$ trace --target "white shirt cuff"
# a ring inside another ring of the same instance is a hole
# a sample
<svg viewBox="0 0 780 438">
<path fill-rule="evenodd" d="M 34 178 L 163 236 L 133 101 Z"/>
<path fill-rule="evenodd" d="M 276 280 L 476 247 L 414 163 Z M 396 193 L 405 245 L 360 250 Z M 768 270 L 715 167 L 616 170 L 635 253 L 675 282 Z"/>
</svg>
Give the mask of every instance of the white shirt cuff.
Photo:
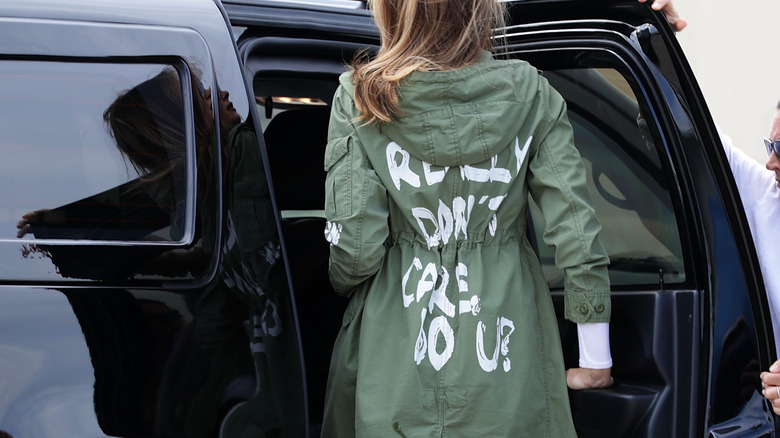
<svg viewBox="0 0 780 438">
<path fill-rule="evenodd" d="M 577 325 L 579 344 L 579 364 L 580 368 L 601 369 L 612 368 L 612 361 L 609 340 L 609 323 L 579 323 Z"/>
</svg>

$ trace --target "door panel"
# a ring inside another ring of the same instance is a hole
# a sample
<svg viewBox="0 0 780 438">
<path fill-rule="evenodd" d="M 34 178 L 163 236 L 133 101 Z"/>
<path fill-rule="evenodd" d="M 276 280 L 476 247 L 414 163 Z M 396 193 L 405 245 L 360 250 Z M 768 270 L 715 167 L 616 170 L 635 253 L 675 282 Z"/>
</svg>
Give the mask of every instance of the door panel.
<svg viewBox="0 0 780 438">
<path fill-rule="evenodd" d="M 570 391 L 571 407 L 579 437 L 631 437 L 688 436 L 686 422 L 677 422 L 688 408 L 690 400 L 690 368 L 686 367 L 698 353 L 694 326 L 699 321 L 695 303 L 696 292 L 690 291 L 658 291 L 646 292 L 613 293 L 613 315 L 610 328 L 615 386 L 604 390 Z M 577 367 L 578 352 L 576 326 L 570 322 L 559 318 L 566 368 Z M 563 297 L 561 293 L 552 293 L 558 315 L 563 315 Z"/>
<path fill-rule="evenodd" d="M 647 124 L 638 101 L 636 80 L 616 55 L 596 50 L 559 50 L 517 54 L 529 60 L 567 100 L 569 118 L 575 132 L 575 143 L 583 158 L 596 213 L 602 225 L 601 240 L 611 259 L 609 272 L 613 293 L 613 314 L 610 328 L 615 386 L 607 390 L 570 392 L 572 410 L 579 436 L 648 437 L 663 435 L 686 435 L 691 424 L 674 420 L 678 416 L 690 418 L 691 375 L 697 350 L 695 322 L 699 321 L 698 292 L 690 287 L 691 282 L 683 249 L 689 243 L 681 238 L 673 195 L 676 182 L 667 175 L 659 157 L 655 139 L 659 138 Z M 545 270 L 557 309 L 567 368 L 578 366 L 577 326 L 563 319 L 563 273 L 554 266 L 553 249 L 542 244 L 543 216 L 534 206 L 531 212 L 532 238 Z"/>
<path fill-rule="evenodd" d="M 571 392 L 572 409 L 580 436 L 693 436 L 703 428 L 739 419 L 757 392 L 758 337 L 735 240 L 725 226 L 727 221 L 712 173 L 702 159 L 696 160 L 695 184 L 689 180 L 687 150 L 673 150 L 681 132 L 696 133 L 676 94 L 654 91 L 656 79 L 667 89 L 671 88 L 651 65 L 644 65 L 627 37 L 623 43 L 611 32 L 605 32 L 602 40 L 569 30 L 562 33 L 561 41 L 527 42 L 521 32 L 510 37 L 509 56 L 525 59 L 534 64 L 566 100 L 577 146 L 585 162 L 595 210 L 603 226 L 602 241 L 611 258 L 610 272 L 613 294 L 613 317 L 610 328 L 616 386 L 604 391 Z M 561 316 L 563 274 L 552 265 L 552 250 L 541 243 L 542 216 L 532 207 L 532 234 Z M 577 366 L 577 328 L 562 319 L 560 325 L 568 366 Z M 667 118 L 664 114 L 670 106 L 682 114 Z M 584 39 L 567 41 L 562 35 Z"/>
</svg>

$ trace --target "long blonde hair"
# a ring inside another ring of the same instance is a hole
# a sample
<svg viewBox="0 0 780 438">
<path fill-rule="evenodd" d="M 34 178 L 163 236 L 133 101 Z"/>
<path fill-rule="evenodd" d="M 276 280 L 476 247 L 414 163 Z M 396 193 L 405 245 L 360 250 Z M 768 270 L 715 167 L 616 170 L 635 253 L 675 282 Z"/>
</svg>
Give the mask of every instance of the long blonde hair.
<svg viewBox="0 0 780 438">
<path fill-rule="evenodd" d="M 440 71 L 457 69 L 476 62 L 482 50 L 491 50 L 493 29 L 504 28 L 504 5 L 497 0 L 373 0 L 371 4 L 381 37 L 381 46 L 375 58 L 371 61 L 364 55 L 354 58 L 352 80 L 355 86 L 355 99 L 357 107 L 361 114 L 358 119 L 367 123 L 388 122 L 399 116 L 398 84 L 413 71 Z"/>
</svg>

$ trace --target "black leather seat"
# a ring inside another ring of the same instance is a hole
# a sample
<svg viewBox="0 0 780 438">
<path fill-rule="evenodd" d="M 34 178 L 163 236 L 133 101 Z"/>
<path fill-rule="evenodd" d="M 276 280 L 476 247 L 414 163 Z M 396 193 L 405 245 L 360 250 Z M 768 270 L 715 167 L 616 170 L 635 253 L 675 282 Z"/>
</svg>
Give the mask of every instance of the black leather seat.
<svg viewBox="0 0 780 438">
<path fill-rule="evenodd" d="M 324 152 L 326 143 L 329 117 L 329 107 L 322 106 L 286 111 L 279 114 L 273 118 L 263 134 L 265 139 L 270 164 L 277 204 L 280 211 L 295 210 L 324 209 L 324 183 L 325 179 L 324 162 Z"/>
</svg>

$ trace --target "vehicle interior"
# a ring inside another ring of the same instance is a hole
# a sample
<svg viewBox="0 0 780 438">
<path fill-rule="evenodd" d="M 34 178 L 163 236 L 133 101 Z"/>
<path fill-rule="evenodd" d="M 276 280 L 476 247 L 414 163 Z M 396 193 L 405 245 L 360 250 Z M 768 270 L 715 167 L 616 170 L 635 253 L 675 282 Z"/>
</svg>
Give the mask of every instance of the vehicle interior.
<svg viewBox="0 0 780 438">
<path fill-rule="evenodd" d="M 506 56 L 529 60 L 566 99 L 577 146 L 586 166 L 595 208 L 603 227 L 601 239 L 611 258 L 610 275 L 613 293 L 611 340 L 616 385 L 607 390 L 570 392 L 575 423 L 580 437 L 651 437 L 683 426 L 670 423 L 676 405 L 692 403 L 676 386 L 690 383 L 690 376 L 680 363 L 697 363 L 694 324 L 687 324 L 695 306 L 684 248 L 687 243 L 680 231 L 674 190 L 675 184 L 668 165 L 659 155 L 663 138 L 652 116 L 651 106 L 626 61 L 611 51 L 558 47 L 547 50 L 526 50 L 507 45 Z M 309 394 L 309 415 L 314 428 L 320 421 L 331 346 L 339 329 L 340 314 L 347 301 L 331 291 L 327 274 L 328 243 L 323 239 L 324 221 L 323 160 L 330 100 L 344 67 L 366 45 L 340 41 L 255 36 L 239 39 L 239 52 L 251 73 L 265 140 L 299 314 Z M 531 207 L 528 235 L 539 254 L 555 303 L 567 367 L 577 367 L 577 326 L 563 318 L 563 274 L 553 263 L 553 250 L 542 243 L 544 220 L 536 207 Z M 737 414 L 743 403 L 735 387 L 731 404 L 716 407 L 724 419 Z M 749 359 L 734 359 L 741 370 Z M 318 317 L 326 312 L 331 318 Z"/>
</svg>

